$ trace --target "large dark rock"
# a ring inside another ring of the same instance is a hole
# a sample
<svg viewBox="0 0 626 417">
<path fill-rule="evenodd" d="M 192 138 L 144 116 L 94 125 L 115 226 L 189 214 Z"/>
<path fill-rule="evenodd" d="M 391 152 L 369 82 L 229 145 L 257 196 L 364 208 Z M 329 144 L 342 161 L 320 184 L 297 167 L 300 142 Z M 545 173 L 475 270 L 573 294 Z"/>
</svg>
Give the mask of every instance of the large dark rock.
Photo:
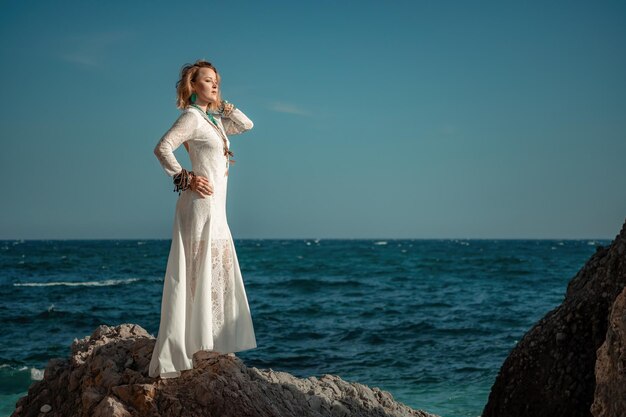
<svg viewBox="0 0 626 417">
<path fill-rule="evenodd" d="M 624 289 L 613 305 L 609 319 L 609 324 L 605 341 L 597 352 L 597 358 L 595 370 L 596 380 L 595 397 L 591 410 L 594 417 L 626 417 L 626 289 Z"/>
<path fill-rule="evenodd" d="M 367 417 L 438 417 L 422 411 L 415 410 L 395 401 L 390 393 L 357 383 L 349 383 L 336 376 L 326 374 L 321 377 L 297 378 L 287 373 L 246 367 L 238 357 L 204 351 L 194 354 L 194 369 L 183 371 L 180 377 L 171 379 L 150 378 L 147 373 L 155 339 L 138 325 L 124 324 L 116 327 L 99 326 L 90 337 L 74 341 L 70 359 L 51 359 L 46 367 L 43 380 L 32 384 L 27 395 L 19 400 L 12 417 L 70 416 L 75 417 L 144 417 L 194 417 L 198 416 L 233 417 L 282 417 L 360 416 Z"/>
<path fill-rule="evenodd" d="M 613 303 L 626 285 L 626 223 L 608 248 L 598 247 L 597 251 L 569 283 L 563 303 L 540 320 L 522 339 L 512 351 L 502 366 L 494 384 L 483 412 L 482 417 L 584 417 L 591 417 L 590 408 L 594 400 L 596 352 L 606 339 L 608 317 Z"/>
</svg>

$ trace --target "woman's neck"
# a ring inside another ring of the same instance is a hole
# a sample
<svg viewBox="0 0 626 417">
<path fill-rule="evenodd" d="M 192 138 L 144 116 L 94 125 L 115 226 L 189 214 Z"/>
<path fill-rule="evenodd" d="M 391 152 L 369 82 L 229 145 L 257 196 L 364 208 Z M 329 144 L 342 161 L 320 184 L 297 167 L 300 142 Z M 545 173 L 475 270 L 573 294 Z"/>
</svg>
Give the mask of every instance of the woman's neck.
<svg viewBox="0 0 626 417">
<path fill-rule="evenodd" d="M 202 102 L 196 101 L 196 102 L 192 104 L 194 104 L 202 109 L 203 111 L 207 112 L 210 102 Z"/>
</svg>

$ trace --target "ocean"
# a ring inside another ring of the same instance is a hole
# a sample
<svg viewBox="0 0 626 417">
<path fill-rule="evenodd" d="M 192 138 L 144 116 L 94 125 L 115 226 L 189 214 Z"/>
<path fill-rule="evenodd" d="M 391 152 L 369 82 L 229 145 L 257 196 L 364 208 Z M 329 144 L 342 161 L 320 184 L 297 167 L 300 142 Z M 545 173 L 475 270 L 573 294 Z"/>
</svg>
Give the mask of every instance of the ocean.
<svg viewBox="0 0 626 417">
<path fill-rule="evenodd" d="M 446 417 L 477 417 L 481 413 L 500 366 L 515 345 L 532 325 L 562 302 L 568 282 L 599 246 L 611 244 L 604 240 L 234 240 L 249 301 L 258 348 L 237 353 L 247 366 L 284 371 L 300 377 L 336 374 L 341 378 L 389 391 L 399 402 Z M 158 330 L 162 289 L 170 240 L 13 240 L 0 242 L 0 321 L 4 323 L 0 338 L 0 416 L 9 416 L 32 382 L 41 378 L 49 358 L 69 356 L 72 340 L 90 335 L 99 324 L 137 323 L 156 336 Z"/>
</svg>

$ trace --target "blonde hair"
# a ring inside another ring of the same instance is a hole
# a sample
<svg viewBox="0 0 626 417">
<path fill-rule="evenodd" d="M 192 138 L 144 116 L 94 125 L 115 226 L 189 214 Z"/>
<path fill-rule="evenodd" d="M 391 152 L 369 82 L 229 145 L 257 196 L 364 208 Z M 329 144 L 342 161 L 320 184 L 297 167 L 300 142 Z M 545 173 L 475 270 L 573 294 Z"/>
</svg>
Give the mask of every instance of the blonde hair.
<svg viewBox="0 0 626 417">
<path fill-rule="evenodd" d="M 180 77 L 176 84 L 177 97 L 176 102 L 177 108 L 183 109 L 192 104 L 190 99 L 193 90 L 191 83 L 196 80 L 200 68 L 210 68 L 215 71 L 218 87 L 217 101 L 209 104 L 209 109 L 216 110 L 221 102 L 220 82 L 221 78 L 216 68 L 210 62 L 203 60 L 198 60 L 193 64 L 186 64 L 181 68 Z"/>
</svg>

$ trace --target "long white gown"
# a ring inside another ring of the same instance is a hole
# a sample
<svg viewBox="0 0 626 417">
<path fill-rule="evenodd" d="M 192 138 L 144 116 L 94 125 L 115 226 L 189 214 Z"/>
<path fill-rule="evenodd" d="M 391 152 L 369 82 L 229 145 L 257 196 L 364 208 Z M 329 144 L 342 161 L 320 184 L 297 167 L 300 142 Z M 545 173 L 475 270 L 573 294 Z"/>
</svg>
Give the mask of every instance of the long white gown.
<svg viewBox="0 0 626 417">
<path fill-rule="evenodd" d="M 189 189 L 179 194 L 176 206 L 171 245 L 164 280 L 159 331 L 149 368 L 150 377 L 172 378 L 180 376 L 182 370 L 193 369 L 192 357 L 196 351 L 205 350 L 227 353 L 256 348 L 256 341 L 246 293 L 226 215 L 226 200 L 228 172 L 228 159 L 224 154 L 224 138 L 230 147 L 229 135 L 245 132 L 253 127 L 252 121 L 236 107 L 228 117 L 214 116 L 218 124 L 217 128 L 202 111 L 194 107 L 188 107 L 182 111 L 181 115 L 155 146 L 154 152 L 165 171 L 171 178 L 182 169 L 172 152 L 185 142 L 189 145 L 189 155 L 194 173 L 205 176 L 213 186 L 213 195 L 205 197 Z"/>
</svg>

